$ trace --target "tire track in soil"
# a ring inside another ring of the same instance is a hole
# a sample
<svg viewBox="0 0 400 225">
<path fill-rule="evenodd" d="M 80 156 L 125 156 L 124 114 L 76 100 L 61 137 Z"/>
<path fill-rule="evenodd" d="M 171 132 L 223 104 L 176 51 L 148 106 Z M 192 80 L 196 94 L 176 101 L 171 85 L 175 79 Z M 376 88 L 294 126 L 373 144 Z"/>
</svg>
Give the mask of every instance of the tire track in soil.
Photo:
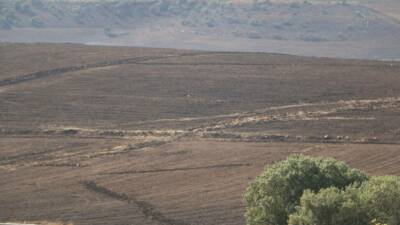
<svg viewBox="0 0 400 225">
<path fill-rule="evenodd" d="M 148 147 L 155 147 L 178 140 L 184 137 L 204 136 L 224 136 L 224 134 L 219 135 L 213 133 L 232 127 L 239 127 L 247 124 L 262 123 L 274 121 L 280 121 L 301 120 L 317 118 L 321 116 L 325 116 L 338 111 L 360 109 L 367 107 L 384 108 L 392 105 L 391 104 L 400 102 L 400 97 L 388 97 L 384 98 L 340 101 L 308 104 L 297 104 L 282 106 L 270 107 L 253 111 L 206 117 L 176 119 L 175 121 L 181 120 L 184 121 L 192 121 L 198 119 L 222 119 L 214 123 L 205 124 L 201 126 L 190 128 L 189 130 L 180 132 L 173 135 L 167 135 L 172 139 L 166 140 L 152 140 L 132 145 L 126 145 L 119 149 L 110 149 L 92 154 L 87 155 L 83 158 L 94 158 L 106 156 L 112 156 L 126 153 Z M 48 151 L 29 153 L 10 157 L 0 158 L 0 165 L 4 164 L 11 164 L 21 159 L 22 160 L 27 158 L 35 160 L 35 156 L 52 152 L 53 150 Z M 265 111 L 276 109 L 299 109 L 310 106 L 329 106 L 329 108 L 321 111 L 317 110 L 312 110 L 308 111 L 303 108 L 300 115 L 299 112 L 267 115 Z M 243 140 L 246 141 L 289 141 L 282 137 L 262 137 L 263 140 Z M 317 140 L 314 138 L 307 142 L 339 143 L 333 140 Z M 374 141 L 370 142 L 368 141 L 360 142 L 358 141 L 354 143 L 365 144 L 376 144 L 380 142 Z M 50 136 L 55 132 L 43 131 L 41 132 L 35 131 L 39 133 L 45 133 Z M 387 141 L 381 144 L 389 144 Z M 131 133 L 136 131 L 125 131 Z M 111 138 L 109 137 L 98 137 L 101 138 Z M 306 142 L 303 139 L 299 142 Z M 74 134 L 79 136 L 79 132 Z M 65 135 L 69 137 L 75 135 Z M 299 143 L 298 139 L 294 141 Z M 390 143 L 394 145 L 399 143 Z M 26 134 L 25 130 L 22 134 Z M 124 131 L 120 131 L 125 135 Z M 239 138 L 232 138 L 237 140 Z M 15 132 L 10 133 L 15 134 Z M 338 142 L 342 143 L 343 141 Z"/>
<path fill-rule="evenodd" d="M 164 169 L 144 170 L 129 171 L 113 172 L 101 174 L 97 174 L 100 175 L 117 175 L 136 174 L 142 174 L 153 173 L 168 172 L 185 171 L 198 170 L 217 169 L 229 168 L 246 167 L 253 165 L 249 163 L 235 163 L 237 164 L 231 163 L 233 164 L 224 164 L 207 166 L 191 167 L 184 167 L 176 168 Z"/>
<path fill-rule="evenodd" d="M 389 107 L 399 107 L 392 105 L 400 103 L 400 97 L 386 97 L 386 98 L 351 100 L 330 102 L 309 104 L 295 106 L 292 108 L 300 108 L 304 106 L 322 106 L 329 107 L 328 109 L 320 110 L 301 110 L 293 113 L 267 114 L 261 110 L 256 110 L 252 112 L 248 112 L 238 116 L 235 116 L 227 120 L 222 120 L 213 124 L 209 124 L 208 126 L 200 126 L 190 130 L 193 134 L 211 131 L 222 130 L 227 128 L 238 127 L 250 124 L 254 124 L 275 121 L 307 120 L 313 119 L 339 112 L 351 110 L 358 110 L 366 108 L 383 109 Z M 272 108 L 266 108 L 267 110 Z"/>
<path fill-rule="evenodd" d="M 144 121 L 129 123 L 132 125 L 140 125 L 153 124 L 167 122 L 189 122 L 203 120 L 208 120 L 219 119 L 224 120 L 233 119 L 237 118 L 237 119 L 249 117 L 260 116 L 260 114 L 264 114 L 268 111 L 277 110 L 294 109 L 298 108 L 299 109 L 306 107 L 326 106 L 333 107 L 339 107 L 348 104 L 354 104 L 361 105 L 361 107 L 366 107 L 369 103 L 382 104 L 387 104 L 393 102 L 400 102 L 400 97 L 386 97 L 384 98 L 369 99 L 347 100 L 343 100 L 328 102 L 317 102 L 311 103 L 293 104 L 276 106 L 272 106 L 251 111 L 246 111 L 228 114 L 224 114 L 208 116 L 191 117 L 187 117 L 172 119 L 160 119 Z M 190 128 L 189 131 L 194 131 L 197 129 L 203 128 L 206 126 L 197 126 L 199 127 Z M 207 127 L 210 127 L 209 123 Z M 207 122 L 204 123 L 207 124 Z"/>
<path fill-rule="evenodd" d="M 142 63 L 146 61 L 163 59 L 168 58 L 191 56 L 206 55 L 213 54 L 211 53 L 184 53 L 180 54 L 165 56 L 150 56 L 138 57 L 108 61 L 101 62 L 83 65 L 77 66 L 64 67 L 41 71 L 36 72 L 11 78 L 0 80 L 0 87 L 10 86 L 31 81 L 48 77 L 58 76 L 67 73 L 86 70 L 111 66 L 121 65 Z"/>
<path fill-rule="evenodd" d="M 158 140 L 150 140 L 152 141 L 143 142 L 132 145 L 123 146 L 119 149 L 113 150 L 108 150 L 87 155 L 82 158 L 87 158 L 92 159 L 96 158 L 110 156 L 114 156 L 127 153 L 134 151 L 140 150 L 146 148 L 153 147 L 157 147 L 171 142 L 175 140 L 162 140 L 164 141 Z"/>
<path fill-rule="evenodd" d="M 92 129 L 88 129 L 76 127 L 72 128 L 64 128 L 63 127 L 50 129 L 46 128 L 26 129 L 8 129 L 6 128 L 0 129 L 0 138 L 12 138 L 16 137 L 21 138 L 44 138 L 48 137 L 57 138 L 63 138 L 67 137 L 69 138 L 92 139 L 126 139 L 134 137 L 146 136 L 159 137 L 169 137 L 177 135 L 184 133 L 184 130 L 170 130 L 160 130 L 156 129 L 152 130 L 112 130 Z"/>
<path fill-rule="evenodd" d="M 137 199 L 135 196 L 129 196 L 123 193 L 118 193 L 111 190 L 98 184 L 94 181 L 84 181 L 83 184 L 86 189 L 92 192 L 120 201 L 133 205 L 139 208 L 139 209 L 146 219 L 154 221 L 162 225 L 189 225 L 182 221 L 174 219 L 168 217 L 158 210 L 153 205 L 148 202 Z"/>
<path fill-rule="evenodd" d="M 22 154 L 11 156 L 1 157 L 0 160 L 0 166 L 9 165 L 17 163 L 28 160 L 29 161 L 35 161 L 49 159 L 53 158 L 45 155 L 61 151 L 65 149 L 64 147 L 59 147 L 61 148 L 58 148 L 46 150 L 34 152 Z"/>
<path fill-rule="evenodd" d="M 172 63 L 152 62 L 138 62 L 134 64 L 144 65 L 155 66 L 153 65 L 162 66 L 267 66 L 271 67 L 276 66 L 308 66 L 312 67 L 314 66 L 337 67 L 349 67 L 372 68 L 380 69 L 387 68 L 400 68 L 399 64 L 392 63 L 376 64 L 366 64 L 362 65 L 352 64 L 327 63 L 323 64 L 313 63 L 306 63 L 308 62 L 300 63 L 222 63 L 224 62 L 218 63 L 219 62 L 211 63 L 178 63 L 170 62 Z"/>
<path fill-rule="evenodd" d="M 0 166 L 14 164 L 20 162 L 19 160 L 28 160 L 32 166 L 39 167 L 62 167 L 79 168 L 88 167 L 91 165 L 80 162 L 90 159 L 94 159 L 108 157 L 113 157 L 118 155 L 125 154 L 136 151 L 146 148 L 153 147 L 157 147 L 171 142 L 174 140 L 163 140 L 165 141 L 157 140 L 151 140 L 131 145 L 121 146 L 116 146 L 121 148 L 114 149 L 116 148 L 107 149 L 99 152 L 84 153 L 86 152 L 77 152 L 71 155 L 60 157 L 55 156 L 53 157 L 47 156 L 47 159 L 44 155 L 48 153 L 52 153 L 55 151 L 49 151 L 39 152 L 36 154 L 30 154 L 18 155 L 18 159 L 14 159 L 13 161 L 8 161 L 2 162 L 0 157 Z M 45 161 L 42 163 L 35 163 L 31 161 L 40 161 L 38 160 Z M 68 160 L 64 162 L 59 163 L 60 159 Z M 33 157 L 36 155 L 40 156 L 37 158 Z M 27 155 L 31 158 L 26 158 Z"/>
<path fill-rule="evenodd" d="M 202 138 L 214 139 L 218 141 L 225 142 L 238 142 L 261 143 L 271 143 L 275 142 L 294 143 L 324 144 L 346 144 L 369 145 L 400 145 L 400 141 L 385 141 L 368 139 L 366 140 L 358 140 L 360 139 L 350 140 L 338 139 L 334 137 L 327 139 L 322 136 L 293 136 L 277 134 L 270 134 L 265 136 L 245 137 L 241 137 L 239 133 L 223 133 L 225 132 L 217 133 L 219 132 L 208 133 L 206 132 L 199 136 Z M 298 137 L 301 140 L 297 140 Z"/>
<path fill-rule="evenodd" d="M 41 164 L 32 165 L 35 167 L 62 167 L 77 168 L 81 168 L 89 166 L 85 164 L 75 163 L 39 163 Z"/>
<path fill-rule="evenodd" d="M 89 159 L 101 157 L 112 156 L 123 154 L 149 147 L 156 147 L 179 140 L 184 137 L 213 136 L 225 136 L 222 132 L 221 135 L 213 133 L 232 127 L 239 127 L 247 124 L 262 123 L 280 120 L 285 121 L 310 119 L 344 110 L 357 109 L 361 109 L 366 107 L 383 108 L 391 106 L 391 104 L 400 102 L 400 97 L 388 97 L 385 98 L 354 100 L 321 103 L 290 105 L 273 107 L 247 112 L 223 115 L 212 116 L 209 118 L 220 118 L 221 120 L 215 123 L 208 124 L 190 129 L 174 135 L 168 135 L 172 139 L 164 140 L 151 140 L 131 145 L 121 146 L 117 149 L 109 149 L 99 152 L 93 153 L 86 155 L 74 155 L 79 159 Z M 7 165 L 16 163 L 20 160 L 41 160 L 46 159 L 44 155 L 58 150 L 45 150 L 47 151 L 36 152 L 7 157 L 0 158 L 0 165 Z M 267 115 L 265 114 L 267 110 L 275 109 L 300 108 L 310 106 L 319 106 L 329 106 L 329 108 L 321 111 L 317 110 L 313 110 L 309 111 L 305 110 L 300 114 L 298 112 L 292 113 L 275 114 Z M 227 138 L 236 141 L 290 141 L 283 137 L 276 137 L 273 135 L 270 137 L 261 137 L 261 140 L 238 138 L 234 135 L 237 138 Z M 343 143 L 343 141 L 327 140 L 318 140 L 312 137 L 312 140 L 290 140 L 293 142 L 321 143 Z M 375 140 L 371 141 L 351 141 L 358 144 L 400 144 L 389 142 L 381 142 Z M 184 121 L 196 120 L 198 118 L 184 118 Z M 199 118 L 207 120 L 207 117 L 201 117 Z M 46 157 L 51 160 L 53 157 Z"/>
<path fill-rule="evenodd" d="M 319 64 L 311 64 L 306 62 L 304 63 L 293 64 L 289 63 L 285 64 L 273 63 L 173 63 L 145 62 L 149 61 L 162 59 L 169 58 L 176 58 L 188 56 L 216 55 L 220 54 L 225 55 L 230 54 L 234 54 L 236 53 L 222 52 L 209 52 L 207 53 L 186 53 L 174 55 L 164 56 L 150 56 L 138 57 L 123 59 L 107 61 L 77 66 L 64 67 L 41 71 L 36 72 L 11 78 L 7 78 L 0 81 L 0 87 L 8 86 L 48 77 L 60 75 L 67 73 L 91 69 L 111 66 L 131 64 L 150 65 L 177 65 L 200 66 L 204 65 L 207 66 L 217 65 L 225 66 L 227 65 L 230 66 L 300 66 L 298 65 L 310 66 L 321 65 Z M 322 64 L 325 66 L 334 67 L 340 66 L 341 67 L 356 67 L 379 68 L 400 68 L 400 65 L 392 63 L 379 64 L 369 65 L 345 64 L 331 63 L 326 64 Z"/>
</svg>

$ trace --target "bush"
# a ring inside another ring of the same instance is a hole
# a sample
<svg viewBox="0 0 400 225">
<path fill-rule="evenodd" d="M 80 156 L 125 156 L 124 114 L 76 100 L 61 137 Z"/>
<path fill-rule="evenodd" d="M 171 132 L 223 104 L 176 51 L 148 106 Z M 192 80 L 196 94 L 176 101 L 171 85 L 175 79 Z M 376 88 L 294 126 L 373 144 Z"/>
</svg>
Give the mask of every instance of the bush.
<svg viewBox="0 0 400 225">
<path fill-rule="evenodd" d="M 40 0 L 31 0 L 32 5 L 37 8 L 40 9 L 44 8 L 44 5 L 42 1 Z"/>
<path fill-rule="evenodd" d="M 32 17 L 36 15 L 34 11 L 32 10 L 31 5 L 26 2 L 20 1 L 22 2 L 16 2 L 15 5 L 15 10 L 21 13 Z"/>
<path fill-rule="evenodd" d="M 33 17 L 31 20 L 31 26 L 34 27 L 39 28 L 44 26 L 44 24 L 40 19 L 39 17 Z"/>
<path fill-rule="evenodd" d="M 9 18 L 10 17 L 4 17 L 0 16 L 0 29 L 8 30 L 12 29 L 12 23 Z"/>
<path fill-rule="evenodd" d="M 333 159 L 315 158 L 300 155 L 291 156 L 286 160 L 271 166 L 267 166 L 265 170 L 248 188 L 245 195 L 246 211 L 246 219 L 248 225 L 264 225 L 268 224 L 275 225 L 287 225 L 289 215 L 295 212 L 297 207 L 300 203 L 300 199 L 306 189 L 316 193 L 323 188 L 334 187 L 342 190 L 351 184 L 357 183 L 361 183 L 368 180 L 368 176 L 361 172 L 351 168 L 342 162 L 337 161 Z"/>
</svg>

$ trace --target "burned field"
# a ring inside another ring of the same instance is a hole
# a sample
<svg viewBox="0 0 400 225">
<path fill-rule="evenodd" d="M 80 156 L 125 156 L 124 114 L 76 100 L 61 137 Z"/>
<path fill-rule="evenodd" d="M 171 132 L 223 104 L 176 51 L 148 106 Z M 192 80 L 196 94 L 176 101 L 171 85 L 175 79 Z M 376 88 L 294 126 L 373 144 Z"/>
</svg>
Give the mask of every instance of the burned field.
<svg viewBox="0 0 400 225">
<path fill-rule="evenodd" d="M 312 58 L 272 54 L 188 51 L 157 49 L 38 44 L 1 44 L 0 52 L 0 222 L 27 221 L 49 221 L 79 224 L 148 224 L 185 225 L 244 224 L 242 196 L 247 185 L 266 165 L 296 153 L 314 155 L 331 156 L 344 161 L 371 174 L 400 174 L 400 118 L 400 62 L 388 62 Z"/>
</svg>

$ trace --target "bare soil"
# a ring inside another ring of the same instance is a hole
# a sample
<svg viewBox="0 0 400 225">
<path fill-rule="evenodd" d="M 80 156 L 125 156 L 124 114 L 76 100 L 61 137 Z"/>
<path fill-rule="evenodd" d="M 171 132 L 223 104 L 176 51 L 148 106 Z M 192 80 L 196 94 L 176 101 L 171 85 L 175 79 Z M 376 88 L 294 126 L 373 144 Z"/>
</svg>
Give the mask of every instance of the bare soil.
<svg viewBox="0 0 400 225">
<path fill-rule="evenodd" d="M 301 57 L 276 54 L 186 51 L 177 50 L 87 46 L 68 44 L 1 44 L 0 51 L 0 70 L 0 222 L 39 221 L 79 224 L 103 224 L 230 225 L 244 225 L 243 194 L 247 186 L 267 165 L 283 159 L 291 154 L 302 154 L 334 157 L 370 174 L 400 174 L 400 132 L 399 128 L 400 98 L 400 63 L 390 62 Z"/>
</svg>

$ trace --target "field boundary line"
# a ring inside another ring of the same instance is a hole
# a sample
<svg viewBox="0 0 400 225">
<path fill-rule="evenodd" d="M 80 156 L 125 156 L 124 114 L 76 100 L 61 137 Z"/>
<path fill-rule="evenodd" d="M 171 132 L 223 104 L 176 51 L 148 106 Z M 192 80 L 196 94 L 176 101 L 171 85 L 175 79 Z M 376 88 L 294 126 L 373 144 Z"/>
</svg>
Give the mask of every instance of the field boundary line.
<svg viewBox="0 0 400 225">
<path fill-rule="evenodd" d="M 116 175 L 135 174 L 140 174 L 155 173 L 170 172 L 185 171 L 198 170 L 217 169 L 232 168 L 243 167 L 247 167 L 253 165 L 249 163 L 232 163 L 230 164 L 222 164 L 205 166 L 191 167 L 183 167 L 164 169 L 143 170 L 134 170 L 128 171 L 114 172 L 99 174 L 97 175 Z"/>
<path fill-rule="evenodd" d="M 191 56 L 204 55 L 209 55 L 206 53 L 183 53 L 181 54 L 170 55 L 162 56 L 147 56 L 130 58 L 114 60 L 100 62 L 89 64 L 73 66 L 56 68 L 42 71 L 38 71 L 33 73 L 27 74 L 1 80 L 0 81 L 0 87 L 2 87 L 14 85 L 43 78 L 56 76 L 68 73 L 86 70 L 106 67 L 119 65 L 134 64 L 142 63 L 147 61 L 168 58 Z"/>
<path fill-rule="evenodd" d="M 86 189 L 92 192 L 120 201 L 133 205 L 139 208 L 139 209 L 146 219 L 150 220 L 155 221 L 163 225 L 189 225 L 182 221 L 173 219 L 166 216 L 161 212 L 155 208 L 156 207 L 148 202 L 139 200 L 134 196 L 129 196 L 123 193 L 119 193 L 98 184 L 94 181 L 85 181 L 82 183 Z"/>
</svg>

